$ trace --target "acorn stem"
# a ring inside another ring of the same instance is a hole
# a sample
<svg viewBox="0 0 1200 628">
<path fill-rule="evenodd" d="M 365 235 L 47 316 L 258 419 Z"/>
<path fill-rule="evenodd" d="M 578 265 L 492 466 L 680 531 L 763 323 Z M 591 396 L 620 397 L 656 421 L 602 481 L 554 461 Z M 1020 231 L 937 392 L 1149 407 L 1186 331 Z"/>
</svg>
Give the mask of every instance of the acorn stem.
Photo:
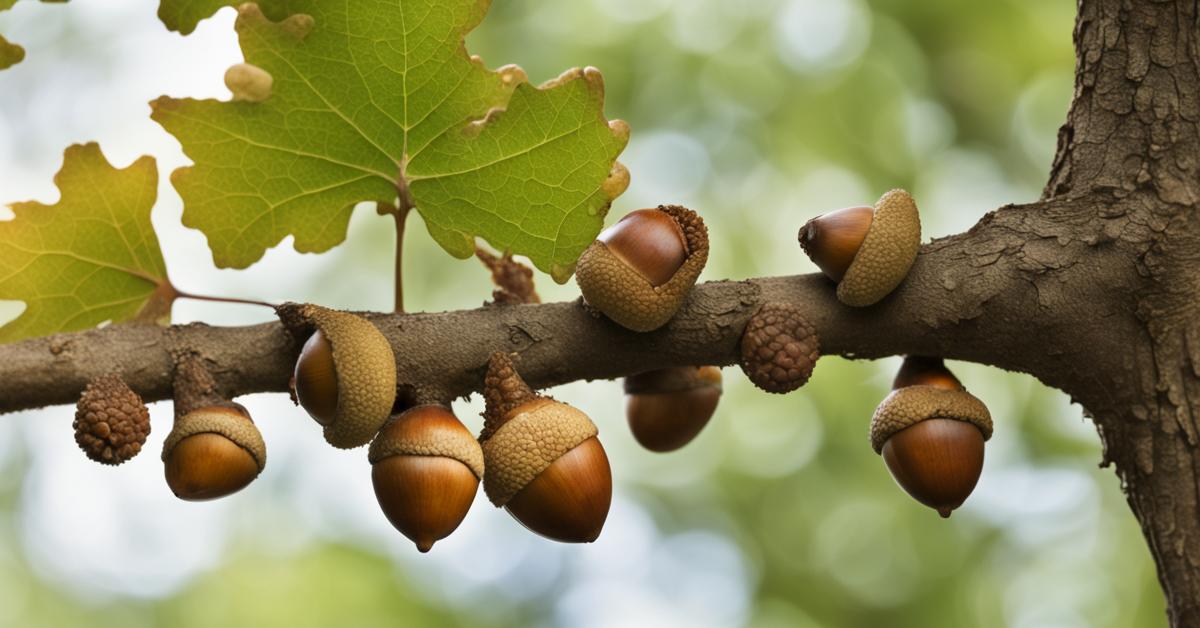
<svg viewBox="0 0 1200 628">
<path fill-rule="evenodd" d="M 484 386 L 485 408 L 483 415 L 485 422 L 479 437 L 480 442 L 486 441 L 502 425 L 507 421 L 509 413 L 514 409 L 539 397 L 520 376 L 510 355 L 503 352 L 494 352 L 490 357 Z"/>
<path fill-rule="evenodd" d="M 220 390 L 215 380 L 205 365 L 203 359 L 195 353 L 187 353 L 177 358 L 173 381 L 174 414 L 177 419 L 195 410 L 205 407 L 220 406 L 241 409 L 238 405 L 228 400 Z"/>
</svg>

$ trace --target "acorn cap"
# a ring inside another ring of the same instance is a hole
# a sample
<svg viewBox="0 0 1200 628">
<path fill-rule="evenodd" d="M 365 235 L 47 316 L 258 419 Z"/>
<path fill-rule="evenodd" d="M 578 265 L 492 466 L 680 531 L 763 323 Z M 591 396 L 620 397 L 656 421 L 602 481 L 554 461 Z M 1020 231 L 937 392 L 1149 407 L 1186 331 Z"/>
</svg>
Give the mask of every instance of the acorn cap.
<svg viewBox="0 0 1200 628">
<path fill-rule="evenodd" d="M 856 307 L 868 306 L 878 302 L 889 294 L 904 280 L 915 261 L 920 245 L 920 221 L 917 206 L 911 196 L 903 189 L 894 189 L 884 194 L 875 205 L 875 214 L 865 238 L 837 288 L 838 299 L 844 304 Z"/>
<path fill-rule="evenodd" d="M 148 410 L 140 396 L 128 387 L 117 374 L 106 374 L 94 379 L 87 385 L 78 402 L 74 422 L 75 440 L 87 457 L 102 464 L 119 465 L 139 453 L 151 430 Z"/>
<path fill-rule="evenodd" d="M 876 453 L 881 453 L 884 445 L 892 435 L 924 420 L 937 418 L 958 420 L 975 425 L 981 433 L 985 441 L 991 438 L 993 427 L 990 414 L 983 402 L 964 390 L 950 390 L 930 385 L 916 385 L 895 390 L 884 399 L 877 408 L 872 419 L 870 431 L 871 444 Z"/>
<path fill-rule="evenodd" d="M 368 456 L 372 466 L 372 482 L 379 506 L 391 524 L 415 543 L 419 551 L 426 552 L 438 541 L 450 535 L 461 523 L 471 506 L 484 471 L 482 448 L 470 432 L 447 407 L 439 405 L 419 405 L 391 418 L 372 442 Z"/>
<path fill-rule="evenodd" d="M 186 438 L 200 434 L 210 433 L 223 436 L 247 451 L 252 456 L 260 472 L 265 468 L 266 452 L 265 444 L 258 429 L 247 415 L 233 407 L 213 406 L 194 410 L 176 419 L 174 426 L 164 442 L 162 454 L 162 459 L 166 461 L 174 448 Z"/>
<path fill-rule="evenodd" d="M 445 407 L 438 405 L 420 405 L 409 409 L 390 420 L 373 440 L 368 452 L 368 459 L 373 465 L 389 457 L 401 455 L 444 457 L 459 461 L 471 470 L 478 480 L 484 477 L 484 458 L 480 444 L 467 428 Z"/>
<path fill-rule="evenodd" d="M 498 507 L 504 505 L 559 458 L 599 432 L 587 415 L 571 406 L 535 394 L 520 377 L 507 354 L 495 353 L 490 360 L 488 374 L 485 379 L 485 424 L 480 436 L 485 462 L 484 490 L 491 502 Z"/>
<path fill-rule="evenodd" d="M 690 390 L 700 387 L 713 387 L 721 391 L 722 381 L 720 369 L 712 366 L 703 367 L 678 367 L 652 370 L 625 377 L 623 384 L 625 394 L 646 394 L 665 393 Z"/>
<path fill-rule="evenodd" d="M 788 304 L 776 303 L 766 303 L 754 314 L 747 324 L 740 342 L 740 366 L 750 380 L 762 390 L 773 393 L 785 393 L 795 390 L 807 383 L 820 356 L 819 341 L 815 328 L 804 318 L 799 308 Z"/>
<path fill-rule="evenodd" d="M 623 261 L 600 240 L 594 241 L 584 252 L 577 263 L 576 280 L 586 302 L 623 327 L 638 332 L 652 331 L 666 324 L 677 312 L 706 264 L 709 246 L 707 231 L 702 219 L 692 210 L 676 205 L 660 205 L 656 210 L 668 213 L 681 229 L 687 244 L 687 258 L 667 283 L 657 286 Z"/>
<path fill-rule="evenodd" d="M 368 444 L 390 416 L 396 393 L 395 359 L 389 342 L 377 328 L 364 318 L 348 313 L 308 304 L 303 311 L 330 344 L 337 383 L 336 413 L 332 421 L 324 424 L 324 438 L 335 447 L 347 449 Z"/>
</svg>

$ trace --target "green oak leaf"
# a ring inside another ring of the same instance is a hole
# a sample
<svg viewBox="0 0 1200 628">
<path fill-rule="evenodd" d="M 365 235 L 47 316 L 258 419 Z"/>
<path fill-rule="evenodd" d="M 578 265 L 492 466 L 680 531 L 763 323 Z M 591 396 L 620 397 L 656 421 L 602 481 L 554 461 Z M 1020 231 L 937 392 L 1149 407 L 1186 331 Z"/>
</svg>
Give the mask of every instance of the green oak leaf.
<svg viewBox="0 0 1200 628">
<path fill-rule="evenodd" d="M 597 69 L 574 69 L 539 87 L 528 85 L 524 72 L 512 65 L 492 71 L 466 52 L 463 37 L 481 22 L 491 3 L 487 0 L 290 0 L 275 7 L 291 17 L 272 22 L 254 4 L 241 5 L 236 27 L 246 62 L 265 70 L 274 79 L 271 95 L 263 103 L 163 98 L 152 103 L 152 117 L 179 140 L 194 165 L 174 171 L 172 181 L 184 201 L 183 223 L 205 233 L 218 266 L 247 267 L 290 234 L 298 252 L 322 252 L 342 242 L 353 206 L 364 201 L 416 207 L 434 239 L 453 256 L 472 256 L 477 235 L 497 249 L 523 255 L 562 283 L 572 274 L 575 261 L 599 231 L 611 200 L 623 191 L 629 175 L 615 160 L 628 141 L 628 125 L 603 117 L 603 81 Z"/>
<path fill-rule="evenodd" d="M 19 45 L 10 42 L 0 34 L 0 70 L 6 69 L 22 61 L 25 56 L 25 49 Z M 0 0 L 0 12 L 10 9 L 14 6 L 17 0 Z M 45 3 L 63 3 L 68 0 L 40 0 Z"/>
<path fill-rule="evenodd" d="M 0 327 L 0 343 L 54 333 L 87 329 L 107 321 L 118 322 L 134 319 L 166 323 L 173 297 L 159 245 L 149 217 L 157 195 L 157 170 L 153 157 L 142 157 L 125 169 L 115 169 L 106 159 L 96 143 L 66 148 L 63 165 L 54 179 L 62 197 L 54 206 L 31 201 L 11 204 L 15 219 L 0 222 L 0 299 L 23 300 L 27 307 L 17 318 Z"/>
</svg>

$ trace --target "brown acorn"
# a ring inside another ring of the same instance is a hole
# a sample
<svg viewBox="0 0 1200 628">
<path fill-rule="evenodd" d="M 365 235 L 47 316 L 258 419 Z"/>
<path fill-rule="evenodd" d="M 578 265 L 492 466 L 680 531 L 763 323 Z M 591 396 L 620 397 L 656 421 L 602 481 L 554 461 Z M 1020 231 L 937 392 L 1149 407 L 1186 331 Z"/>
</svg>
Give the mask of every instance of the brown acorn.
<svg viewBox="0 0 1200 628">
<path fill-rule="evenodd" d="M 712 366 L 700 367 L 685 367 L 654 370 L 627 377 L 624 386 L 627 397 L 626 413 L 632 434 L 642 447 L 655 452 L 667 452 L 679 449 L 695 438 L 713 416 L 722 392 L 722 379 L 720 369 Z"/>
<path fill-rule="evenodd" d="M 461 524 L 474 499 L 480 479 L 484 476 L 484 461 L 482 449 L 472 434 L 447 407 L 439 405 L 419 405 L 393 417 L 373 440 L 369 452 L 374 490 L 381 509 L 395 528 L 415 543 L 420 553 L 428 552 L 435 542 L 448 536 Z"/>
<path fill-rule="evenodd" d="M 977 398 L 965 391 L 938 359 L 919 358 L 910 363 L 906 360 L 907 373 L 903 368 L 897 382 L 930 382 L 904 386 L 893 391 L 877 408 L 871 423 L 871 440 L 873 448 L 881 455 L 896 482 L 916 500 L 938 511 L 942 517 L 947 517 L 966 500 L 976 485 L 982 470 L 985 443 L 992 435 L 992 421 L 986 406 Z"/>
<path fill-rule="evenodd" d="M 767 392 L 783 394 L 795 390 L 807 383 L 820 356 L 819 338 L 814 327 L 807 321 L 799 308 L 784 303 L 766 303 L 748 321 L 740 341 L 740 366 L 749 379 L 758 387 Z"/>
<path fill-rule="evenodd" d="M 266 457 L 265 445 L 259 431 L 243 408 L 235 404 L 203 407 L 190 411 L 176 419 L 173 429 L 164 442 L 162 455 L 167 483 L 176 496 L 186 501 L 201 501 L 219 498 L 241 490 L 257 477 L 265 467 Z"/>
<path fill-rule="evenodd" d="M 294 388 L 297 402 L 323 427 L 326 441 L 338 448 L 354 448 L 368 443 L 390 416 L 396 393 L 395 359 L 389 342 L 373 324 L 357 315 L 306 304 L 302 313 L 316 329 L 306 342 L 297 361 L 294 374 Z"/>
<path fill-rule="evenodd" d="M 491 356 L 485 381 L 485 423 L 480 436 L 485 461 L 484 490 L 492 504 L 506 508 L 510 514 L 531 531 L 551 539 L 564 542 L 592 542 L 599 537 L 611 503 L 612 481 L 608 459 L 597 437 L 597 428 L 585 414 L 566 404 L 536 394 L 521 378 L 507 354 L 497 352 Z"/>
<path fill-rule="evenodd" d="M 887 296 L 904 280 L 915 261 L 920 245 L 920 218 L 915 202 L 905 190 L 896 189 L 885 193 L 873 207 L 851 207 L 828 213 L 808 221 L 800 230 L 798 236 L 801 247 L 825 274 L 838 284 L 837 297 L 844 304 L 857 307 L 872 305 Z"/>
<path fill-rule="evenodd" d="M 641 332 L 654 330 L 666 324 L 677 312 L 706 263 L 709 248 L 707 230 L 700 216 L 689 209 L 675 205 L 663 205 L 653 209 L 636 210 L 602 232 L 581 256 L 576 269 L 576 279 L 585 301 L 625 328 Z"/>
<path fill-rule="evenodd" d="M 87 385 L 78 402 L 73 424 L 76 442 L 89 459 L 108 465 L 119 465 L 137 455 L 141 450 L 150 432 L 149 412 L 141 398 L 117 374 L 107 374 L 96 378 Z"/>
</svg>

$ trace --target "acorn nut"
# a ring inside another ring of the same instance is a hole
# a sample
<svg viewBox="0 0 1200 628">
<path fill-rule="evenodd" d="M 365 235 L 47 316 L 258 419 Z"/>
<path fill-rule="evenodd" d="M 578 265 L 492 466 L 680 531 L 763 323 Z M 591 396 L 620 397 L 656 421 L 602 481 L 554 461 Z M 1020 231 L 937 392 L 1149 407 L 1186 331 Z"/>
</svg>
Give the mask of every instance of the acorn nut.
<svg viewBox="0 0 1200 628">
<path fill-rule="evenodd" d="M 851 207 L 828 213 L 808 221 L 800 230 L 798 236 L 801 247 L 828 277 L 838 283 L 837 296 L 842 303 L 856 307 L 870 306 L 890 294 L 904 280 L 915 261 L 920 245 L 920 222 L 918 209 L 912 197 L 903 189 L 894 189 L 884 194 L 873 207 Z"/>
<path fill-rule="evenodd" d="M 480 479 L 484 476 L 484 459 L 481 447 L 469 430 L 445 406 L 421 404 L 391 418 L 371 443 L 368 456 L 372 466 L 372 481 L 378 502 L 385 515 L 395 528 L 415 543 L 420 553 L 428 552 L 436 542 L 450 535 L 463 521 L 474 499 Z"/>
<path fill-rule="evenodd" d="M 484 490 L 490 501 L 498 507 L 502 506 L 516 519 L 531 531 L 551 539 L 564 542 L 592 542 L 598 538 L 608 513 L 612 494 L 611 471 L 607 457 L 597 437 L 597 428 L 585 414 L 568 405 L 533 392 L 516 371 L 511 358 L 505 353 L 494 353 L 489 362 L 484 391 L 486 405 L 484 426 L 480 436 L 485 461 Z"/>
<path fill-rule="evenodd" d="M 367 444 L 391 414 L 396 392 L 395 359 L 389 342 L 375 326 L 360 316 L 308 304 L 303 313 L 317 329 L 305 343 L 297 361 L 294 374 L 294 387 L 297 401 L 324 429 L 325 438 L 332 446 L 348 449 Z"/>
<path fill-rule="evenodd" d="M 675 205 L 661 205 L 654 209 L 643 209 L 632 212 L 601 233 L 579 258 L 576 271 L 576 279 L 585 301 L 625 328 L 642 333 L 664 326 L 677 312 L 706 263 L 709 248 L 707 230 L 700 216 L 689 209 Z"/>
<path fill-rule="evenodd" d="M 712 417 L 722 393 L 722 376 L 719 368 L 713 366 L 658 369 L 627 377 L 624 383 L 624 389 L 627 395 L 626 414 L 632 434 L 639 444 L 653 452 L 669 452 L 682 448 L 696 437 Z"/>
<path fill-rule="evenodd" d="M 815 329 L 803 316 L 798 307 L 780 303 L 766 303 L 752 316 L 743 332 L 740 342 L 740 366 L 751 382 L 764 391 L 772 393 L 786 393 L 797 389 L 807 383 L 820 356 L 819 339 Z"/>
<path fill-rule="evenodd" d="M 917 384 L 894 390 L 877 408 L 871 423 L 871 442 L 875 452 L 881 454 L 895 481 L 916 500 L 938 511 L 942 517 L 947 517 L 964 502 L 977 484 L 982 468 L 985 442 L 992 435 L 992 420 L 986 407 L 979 399 L 962 389 L 947 388 L 940 384 L 948 380 L 940 379 L 938 384 Z"/>
<path fill-rule="evenodd" d="M 186 501 L 201 501 L 219 498 L 241 490 L 257 477 L 265 467 L 266 457 L 265 444 L 259 431 L 245 411 L 235 404 L 203 407 L 193 410 L 176 419 L 174 426 L 164 443 L 162 455 L 167 483 L 176 496 Z"/>
<path fill-rule="evenodd" d="M 139 395 L 135 392 L 116 374 L 106 374 L 92 380 L 86 387 L 78 401 L 73 425 L 76 443 L 89 459 L 107 465 L 119 465 L 137 455 L 146 441 L 151 429 L 148 410 Z"/>
</svg>

